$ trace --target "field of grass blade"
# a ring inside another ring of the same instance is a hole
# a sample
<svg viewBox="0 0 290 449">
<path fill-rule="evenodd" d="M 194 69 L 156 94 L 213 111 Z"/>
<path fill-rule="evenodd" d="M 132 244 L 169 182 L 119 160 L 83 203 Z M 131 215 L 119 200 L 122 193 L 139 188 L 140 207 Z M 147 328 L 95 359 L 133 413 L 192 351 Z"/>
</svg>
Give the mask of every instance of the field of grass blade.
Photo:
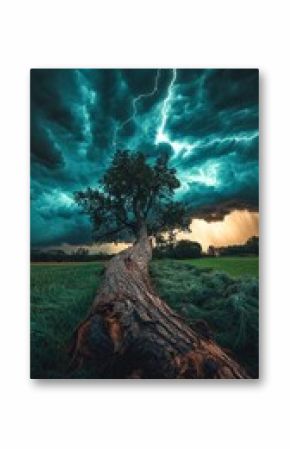
<svg viewBox="0 0 290 449">
<path fill-rule="evenodd" d="M 155 288 L 161 297 L 174 309 L 188 320 L 193 327 L 199 328 L 200 324 L 205 325 L 218 343 L 229 350 L 232 356 L 238 360 L 249 372 L 252 377 L 258 377 L 258 283 L 257 276 L 246 274 L 237 277 L 231 276 L 224 271 L 218 271 L 215 265 L 212 270 L 209 266 L 197 267 L 195 261 L 158 260 L 151 263 L 150 270 Z M 72 334 L 77 325 L 85 316 L 101 283 L 104 267 L 104 262 L 84 263 L 32 264 L 31 269 L 31 378 L 64 378 L 70 376 L 67 371 L 69 360 L 68 350 Z M 74 373 L 75 377 L 90 377 L 90 373 L 85 371 Z"/>
</svg>

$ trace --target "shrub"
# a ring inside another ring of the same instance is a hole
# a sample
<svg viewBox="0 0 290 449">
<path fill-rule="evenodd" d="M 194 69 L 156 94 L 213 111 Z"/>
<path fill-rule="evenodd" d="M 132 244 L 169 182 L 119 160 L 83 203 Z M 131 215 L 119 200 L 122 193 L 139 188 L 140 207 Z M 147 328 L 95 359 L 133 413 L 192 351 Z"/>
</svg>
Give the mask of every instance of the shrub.
<svg viewBox="0 0 290 449">
<path fill-rule="evenodd" d="M 201 257 L 202 249 L 201 245 L 197 242 L 195 242 L 188 240 L 181 240 L 176 243 L 176 244 L 174 248 L 174 255 L 177 259 L 190 258 L 197 258 Z"/>
</svg>

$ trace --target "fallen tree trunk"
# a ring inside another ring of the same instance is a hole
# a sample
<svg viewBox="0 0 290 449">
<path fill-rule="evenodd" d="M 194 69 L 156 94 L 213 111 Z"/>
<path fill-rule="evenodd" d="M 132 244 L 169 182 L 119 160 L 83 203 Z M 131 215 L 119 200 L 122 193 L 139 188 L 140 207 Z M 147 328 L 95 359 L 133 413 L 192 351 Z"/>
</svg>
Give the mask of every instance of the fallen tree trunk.
<svg viewBox="0 0 290 449">
<path fill-rule="evenodd" d="M 75 333 L 73 349 L 72 366 L 79 367 L 86 363 L 93 367 L 96 378 L 233 378 L 239 379 L 248 377 L 245 371 L 209 336 L 200 334 L 193 329 L 162 300 L 158 297 L 151 284 L 148 272 L 148 264 L 152 255 L 151 241 L 144 234 L 134 246 L 118 254 L 109 262 L 102 287 L 94 301 L 88 316 L 79 326 Z"/>
</svg>

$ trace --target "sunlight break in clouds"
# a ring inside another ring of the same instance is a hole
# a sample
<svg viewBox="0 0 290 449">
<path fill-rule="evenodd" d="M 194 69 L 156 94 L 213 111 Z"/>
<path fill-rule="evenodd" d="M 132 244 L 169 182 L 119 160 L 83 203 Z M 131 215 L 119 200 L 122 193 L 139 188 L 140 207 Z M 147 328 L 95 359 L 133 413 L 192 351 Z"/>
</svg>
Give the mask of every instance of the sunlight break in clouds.
<svg viewBox="0 0 290 449">
<path fill-rule="evenodd" d="M 255 212 L 250 212 L 246 210 L 235 210 L 229 214 L 221 221 L 208 222 L 202 219 L 193 219 L 190 226 L 191 232 L 180 232 L 177 236 L 177 240 L 187 239 L 199 242 L 202 246 L 203 251 L 206 251 L 210 245 L 217 247 L 232 245 L 244 244 L 248 239 L 254 235 L 259 236 L 259 213 Z M 85 245 L 80 245 L 88 249 L 91 254 L 102 252 L 110 254 L 115 254 L 127 248 L 130 244 L 124 242 L 116 244 L 112 243 Z M 45 249 L 61 249 L 69 253 L 76 250 L 78 246 L 74 245 L 64 244 L 60 246 L 50 247 Z"/>
<path fill-rule="evenodd" d="M 203 250 L 206 251 L 208 246 L 212 245 L 216 247 L 241 244 L 245 243 L 247 239 L 254 235 L 259 235 L 259 214 L 255 212 L 250 212 L 246 210 L 240 211 L 236 210 L 225 216 L 225 217 L 222 221 L 212 222 L 208 222 L 202 219 L 193 219 L 193 220 L 190 226 L 191 232 L 189 233 L 183 232 L 178 234 L 178 240 L 184 239 L 188 239 L 199 242 L 202 246 Z"/>
</svg>

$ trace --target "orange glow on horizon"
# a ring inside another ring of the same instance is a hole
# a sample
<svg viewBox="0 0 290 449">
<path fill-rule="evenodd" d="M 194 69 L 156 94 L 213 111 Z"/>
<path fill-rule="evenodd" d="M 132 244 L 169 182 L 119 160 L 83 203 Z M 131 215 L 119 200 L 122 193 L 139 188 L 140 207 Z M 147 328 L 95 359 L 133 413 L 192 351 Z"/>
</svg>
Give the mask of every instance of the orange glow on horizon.
<svg viewBox="0 0 290 449">
<path fill-rule="evenodd" d="M 259 213 L 255 212 L 250 212 L 246 210 L 235 210 L 224 217 L 222 221 L 207 222 L 203 219 L 193 219 L 190 228 L 190 232 L 179 232 L 176 240 L 187 239 L 199 242 L 202 246 L 203 251 L 207 250 L 208 246 L 212 245 L 218 247 L 239 244 L 243 244 L 253 235 L 259 236 Z M 61 249 L 69 253 L 80 246 L 88 249 L 91 254 L 102 252 L 110 254 L 115 254 L 127 248 L 130 244 L 124 242 L 116 244 L 110 243 L 87 245 L 70 245 L 65 243 L 61 246 L 45 248 L 48 249 Z"/>
<path fill-rule="evenodd" d="M 196 241 L 200 243 L 204 251 L 211 245 L 218 247 L 245 243 L 250 237 L 254 235 L 259 236 L 259 213 L 255 212 L 250 212 L 246 210 L 238 211 L 240 210 L 235 210 L 224 217 L 223 221 L 209 222 L 202 219 L 193 219 L 190 228 L 191 232 L 184 232 L 178 233 L 177 239 L 188 239 Z"/>
<path fill-rule="evenodd" d="M 208 222 L 203 219 L 193 219 L 190 228 L 191 232 L 179 232 L 177 236 L 177 240 L 187 239 L 199 242 L 202 246 L 203 251 L 207 250 L 208 246 L 212 245 L 218 247 L 232 245 L 244 244 L 248 239 L 254 235 L 259 236 L 259 213 L 255 212 L 250 212 L 246 210 L 236 210 L 223 217 L 225 218 L 221 221 Z M 125 243 L 113 244 L 107 244 L 99 245 L 98 250 L 110 253 L 116 253 L 128 247 L 129 245 Z"/>
</svg>

